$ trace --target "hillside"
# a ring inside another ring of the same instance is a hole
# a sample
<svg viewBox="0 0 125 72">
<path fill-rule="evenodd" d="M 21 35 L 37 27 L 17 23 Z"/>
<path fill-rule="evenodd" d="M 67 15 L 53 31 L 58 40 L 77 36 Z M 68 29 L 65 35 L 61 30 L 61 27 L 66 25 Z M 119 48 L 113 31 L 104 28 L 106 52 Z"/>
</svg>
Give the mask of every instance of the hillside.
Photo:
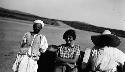
<svg viewBox="0 0 125 72">
<path fill-rule="evenodd" d="M 63 22 L 63 23 L 68 25 L 72 27 L 77 29 L 89 31 L 98 33 L 102 33 L 105 29 L 108 29 L 112 31 L 112 33 L 116 35 L 121 37 L 125 37 L 125 31 L 121 30 L 107 28 L 95 26 L 84 22 L 72 21 L 67 21 L 61 20 L 53 19 L 42 17 L 37 16 L 32 14 L 21 12 L 22 11 L 11 10 L 3 8 L 0 7 L 0 16 L 5 17 L 13 18 L 18 19 L 24 20 L 33 21 L 36 19 L 40 19 L 44 21 L 46 24 L 51 25 L 59 26 L 58 20 L 59 21 Z"/>
</svg>

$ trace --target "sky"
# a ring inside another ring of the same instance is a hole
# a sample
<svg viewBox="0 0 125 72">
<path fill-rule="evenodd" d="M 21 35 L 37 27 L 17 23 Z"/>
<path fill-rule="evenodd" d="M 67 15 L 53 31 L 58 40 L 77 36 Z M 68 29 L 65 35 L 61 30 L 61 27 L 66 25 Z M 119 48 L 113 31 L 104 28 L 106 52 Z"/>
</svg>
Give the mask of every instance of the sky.
<svg viewBox="0 0 125 72">
<path fill-rule="evenodd" d="M 0 0 L 0 7 L 3 7 L 8 9 L 17 10 L 24 12 L 25 12 L 37 15 L 43 17 L 51 18 L 56 19 L 64 20 L 75 21 L 79 21 L 84 22 L 97 26 L 110 28 L 114 29 L 125 30 L 125 10 L 124 8 L 125 4 L 125 0 Z"/>
</svg>

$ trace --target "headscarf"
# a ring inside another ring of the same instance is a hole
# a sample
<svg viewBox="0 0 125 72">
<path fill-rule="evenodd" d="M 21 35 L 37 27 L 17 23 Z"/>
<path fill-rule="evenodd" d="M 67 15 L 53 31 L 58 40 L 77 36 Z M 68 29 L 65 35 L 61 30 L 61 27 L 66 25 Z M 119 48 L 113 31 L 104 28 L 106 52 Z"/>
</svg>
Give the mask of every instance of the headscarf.
<svg viewBox="0 0 125 72">
<path fill-rule="evenodd" d="M 39 20 L 35 20 L 34 23 L 38 23 L 42 25 L 43 28 L 44 26 L 44 25 L 43 21 Z"/>
</svg>

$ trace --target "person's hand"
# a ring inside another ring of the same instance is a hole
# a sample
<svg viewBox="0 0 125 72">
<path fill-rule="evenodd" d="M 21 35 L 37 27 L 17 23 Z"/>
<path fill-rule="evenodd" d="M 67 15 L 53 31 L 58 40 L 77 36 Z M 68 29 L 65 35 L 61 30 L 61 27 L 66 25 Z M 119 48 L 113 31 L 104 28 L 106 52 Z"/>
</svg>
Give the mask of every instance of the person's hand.
<svg viewBox="0 0 125 72">
<path fill-rule="evenodd" d="M 57 56 L 56 61 L 60 61 L 60 60 Z"/>
<path fill-rule="evenodd" d="M 33 60 L 36 61 L 40 60 L 39 59 L 39 56 L 33 56 Z"/>
<path fill-rule="evenodd" d="M 28 48 L 21 48 L 19 51 L 20 54 L 24 55 L 28 52 Z"/>
<path fill-rule="evenodd" d="M 62 62 L 58 56 L 56 59 L 57 64 L 58 63 L 64 63 L 63 60 Z"/>
<path fill-rule="evenodd" d="M 40 47 L 39 52 L 44 53 L 43 49 L 41 48 Z"/>
</svg>

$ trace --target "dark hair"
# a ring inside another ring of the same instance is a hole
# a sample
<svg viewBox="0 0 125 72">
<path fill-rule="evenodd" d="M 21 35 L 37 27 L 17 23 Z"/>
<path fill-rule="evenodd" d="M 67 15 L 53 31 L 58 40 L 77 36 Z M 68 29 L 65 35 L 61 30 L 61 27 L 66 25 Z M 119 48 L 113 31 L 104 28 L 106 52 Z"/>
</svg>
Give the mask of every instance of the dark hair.
<svg viewBox="0 0 125 72">
<path fill-rule="evenodd" d="M 69 36 L 72 36 L 74 41 L 76 38 L 76 34 L 75 30 L 70 29 L 66 31 L 63 35 L 63 39 L 65 39 Z"/>
</svg>

